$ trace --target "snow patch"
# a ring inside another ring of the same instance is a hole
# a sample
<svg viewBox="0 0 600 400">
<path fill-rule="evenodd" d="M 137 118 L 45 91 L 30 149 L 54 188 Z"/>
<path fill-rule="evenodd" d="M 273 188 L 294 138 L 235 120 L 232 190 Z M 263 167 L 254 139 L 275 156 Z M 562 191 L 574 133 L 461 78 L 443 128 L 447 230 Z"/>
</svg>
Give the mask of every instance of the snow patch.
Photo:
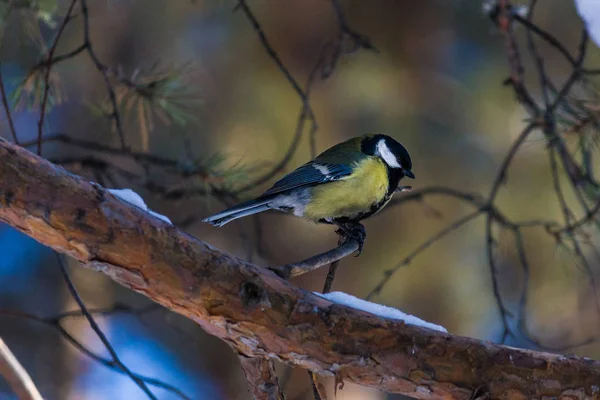
<svg viewBox="0 0 600 400">
<path fill-rule="evenodd" d="M 345 305 L 349 307 L 365 311 L 378 316 L 391 319 L 401 320 L 408 324 L 422 327 L 446 333 L 448 332 L 444 327 L 428 322 L 424 321 L 417 317 L 403 312 L 397 309 L 357 298 L 351 295 L 341 292 L 333 292 L 325 294 L 314 292 L 317 295 L 335 303 Z"/>
<path fill-rule="evenodd" d="M 588 31 L 592 39 L 593 39 L 597 46 L 600 46 L 600 1 L 596 0 L 575 0 L 575 4 L 578 12 L 581 17 L 584 21 L 586 25 Z"/>
<path fill-rule="evenodd" d="M 134 191 L 130 189 L 106 189 L 116 197 L 147 212 L 155 217 L 160 219 L 172 225 L 171 220 L 165 216 L 155 212 L 148 208 L 141 196 Z"/>
</svg>

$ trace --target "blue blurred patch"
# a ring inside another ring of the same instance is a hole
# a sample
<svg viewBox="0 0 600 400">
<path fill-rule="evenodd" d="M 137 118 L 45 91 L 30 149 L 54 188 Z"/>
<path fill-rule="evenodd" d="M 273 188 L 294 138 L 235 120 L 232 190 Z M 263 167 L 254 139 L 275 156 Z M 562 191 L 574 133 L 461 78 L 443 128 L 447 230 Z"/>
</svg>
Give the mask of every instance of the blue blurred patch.
<svg viewBox="0 0 600 400">
<path fill-rule="evenodd" d="M 41 260 L 50 254 L 51 250 L 32 239 L 26 235 L 6 225 L 0 224 L 0 290 L 4 293 L 22 292 L 25 285 L 31 280 L 31 276 L 36 273 Z"/>
<path fill-rule="evenodd" d="M 155 378 L 176 388 L 193 400 L 216 400 L 224 398 L 223 394 L 206 371 L 190 365 L 185 365 L 175 352 L 169 350 L 169 343 L 163 343 L 153 337 L 153 327 L 147 326 L 138 318 L 128 315 L 116 315 L 110 317 L 97 319 L 120 359 L 133 373 L 151 378 Z M 120 399 L 148 399 L 141 388 L 127 376 L 116 372 L 88 358 L 81 358 L 79 369 L 84 372 L 75 378 L 76 382 L 73 386 L 71 394 L 77 398 Z M 90 329 L 86 329 L 85 333 L 81 332 L 85 343 L 93 343 L 92 347 L 99 354 L 110 359 L 108 353 L 99 342 L 94 332 Z M 171 391 L 148 384 L 148 388 L 161 400 L 177 400 L 182 398 Z"/>
</svg>

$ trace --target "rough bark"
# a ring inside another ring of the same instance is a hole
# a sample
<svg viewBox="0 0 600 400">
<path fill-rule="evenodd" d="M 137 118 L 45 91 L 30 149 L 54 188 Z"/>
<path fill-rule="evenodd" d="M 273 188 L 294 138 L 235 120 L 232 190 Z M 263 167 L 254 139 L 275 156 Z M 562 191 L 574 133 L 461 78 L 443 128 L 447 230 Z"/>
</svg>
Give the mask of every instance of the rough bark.
<svg viewBox="0 0 600 400">
<path fill-rule="evenodd" d="M 265 358 L 250 357 L 240 356 L 239 358 L 252 394 L 255 400 L 285 400 L 285 397 L 279 385 L 278 379 L 274 368 L 273 361 Z"/>
<path fill-rule="evenodd" d="M 433 331 L 382 318 L 328 301 L 303 290 L 280 278 L 273 272 L 224 253 L 147 214 L 117 199 L 101 187 L 50 163 L 17 146 L 0 140 L 0 219 L 57 251 L 68 254 L 88 266 L 103 272 L 116 281 L 197 322 L 203 329 L 225 341 L 238 352 L 248 357 L 270 358 L 305 368 L 320 374 L 422 399 L 470 399 L 474 393 L 494 399 L 538 399 L 547 398 L 596 399 L 600 397 L 600 363 L 591 360 L 518 349 Z"/>
</svg>

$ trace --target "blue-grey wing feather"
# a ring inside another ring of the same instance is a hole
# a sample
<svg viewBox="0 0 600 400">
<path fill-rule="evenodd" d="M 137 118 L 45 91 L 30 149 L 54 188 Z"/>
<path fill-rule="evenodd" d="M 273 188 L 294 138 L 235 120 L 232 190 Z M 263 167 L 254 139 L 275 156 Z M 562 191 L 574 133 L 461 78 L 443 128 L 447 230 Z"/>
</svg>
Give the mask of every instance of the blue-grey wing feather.
<svg viewBox="0 0 600 400">
<path fill-rule="evenodd" d="M 352 167 L 347 165 L 322 163 L 309 162 L 287 175 L 277 182 L 260 197 L 268 196 L 288 191 L 296 188 L 315 185 L 338 180 L 352 173 Z"/>
</svg>

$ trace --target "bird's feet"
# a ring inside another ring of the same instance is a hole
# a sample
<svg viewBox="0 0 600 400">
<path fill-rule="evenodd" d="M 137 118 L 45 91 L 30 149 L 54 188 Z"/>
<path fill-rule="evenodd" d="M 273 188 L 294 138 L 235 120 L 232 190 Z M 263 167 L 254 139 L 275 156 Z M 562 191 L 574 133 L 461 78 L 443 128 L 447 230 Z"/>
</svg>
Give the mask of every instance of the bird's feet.
<svg viewBox="0 0 600 400">
<path fill-rule="evenodd" d="M 366 230 L 364 226 L 359 223 L 351 224 L 335 223 L 340 229 L 335 232 L 344 237 L 344 241 L 355 240 L 358 242 L 358 251 L 355 257 L 357 257 L 362 253 L 366 236 Z"/>
</svg>

